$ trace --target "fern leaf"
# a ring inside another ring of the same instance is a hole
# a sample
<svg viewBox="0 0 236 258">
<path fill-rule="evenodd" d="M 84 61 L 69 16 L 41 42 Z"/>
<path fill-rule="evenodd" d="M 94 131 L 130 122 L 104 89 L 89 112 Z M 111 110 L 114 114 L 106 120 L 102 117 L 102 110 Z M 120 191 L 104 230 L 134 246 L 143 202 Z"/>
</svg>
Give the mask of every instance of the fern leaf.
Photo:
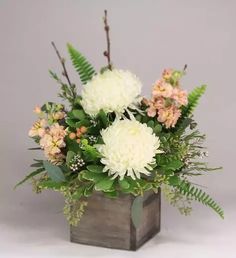
<svg viewBox="0 0 236 258">
<path fill-rule="evenodd" d="M 73 65 L 75 69 L 78 73 L 80 77 L 82 83 L 85 84 L 90 80 L 91 80 L 92 76 L 96 73 L 93 67 L 92 66 L 81 53 L 76 50 L 72 45 L 68 44 L 67 45 L 68 51 L 70 55 Z"/>
<path fill-rule="evenodd" d="M 180 128 L 181 129 L 183 124 L 184 124 L 187 118 L 191 117 L 192 114 L 194 110 L 198 104 L 200 97 L 205 93 L 206 89 L 206 85 L 201 85 L 203 86 L 197 87 L 188 95 L 188 105 L 182 108 L 182 113 L 180 118 L 177 123 L 176 128 Z"/>
<path fill-rule="evenodd" d="M 187 106 L 183 108 L 182 113 L 182 117 L 184 117 L 185 118 L 190 116 L 191 115 L 198 104 L 200 97 L 205 93 L 206 89 L 206 85 L 201 85 L 203 86 L 197 87 L 189 94 L 188 99 L 188 104 Z"/>
<path fill-rule="evenodd" d="M 198 201 L 207 206 L 211 208 L 222 218 L 224 218 L 224 212 L 220 206 L 205 192 L 200 189 L 196 188 L 198 187 L 192 186 L 189 182 L 183 181 L 181 183 L 175 186 L 176 187 L 177 187 L 182 194 L 188 197 L 190 197 L 197 201 Z"/>
</svg>

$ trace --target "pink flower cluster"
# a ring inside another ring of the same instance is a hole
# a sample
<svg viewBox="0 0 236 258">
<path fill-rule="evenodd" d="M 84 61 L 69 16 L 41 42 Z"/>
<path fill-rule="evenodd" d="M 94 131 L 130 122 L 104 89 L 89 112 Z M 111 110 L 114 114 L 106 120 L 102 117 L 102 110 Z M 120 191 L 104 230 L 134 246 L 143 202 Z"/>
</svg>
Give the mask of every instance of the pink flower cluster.
<svg viewBox="0 0 236 258">
<path fill-rule="evenodd" d="M 41 147 L 44 151 L 44 153 L 48 160 L 55 164 L 58 164 L 64 157 L 61 150 L 63 148 L 66 146 L 64 139 L 66 135 L 66 131 L 65 131 L 63 126 L 61 126 L 57 123 L 55 123 L 46 130 L 45 133 L 39 142 Z"/>
<path fill-rule="evenodd" d="M 60 111 L 52 114 L 46 114 L 42 112 L 40 108 L 36 107 L 34 111 L 41 117 L 38 121 L 35 122 L 29 132 L 29 136 L 39 140 L 40 147 L 44 150 L 45 157 L 54 164 L 60 164 L 63 160 L 65 158 L 63 154 L 61 149 L 65 147 L 66 145 L 64 139 L 67 133 L 63 126 L 59 125 L 58 120 L 64 118 L 64 112 Z M 53 118 L 54 120 L 51 119 Z"/>
<path fill-rule="evenodd" d="M 178 120 L 181 115 L 181 106 L 186 106 L 188 102 L 187 93 L 186 91 L 181 89 L 179 85 L 179 81 L 174 81 L 172 78 L 174 71 L 171 69 L 165 69 L 162 75 L 162 78 L 155 83 L 152 90 L 152 96 L 151 100 L 145 100 L 145 104 L 148 106 L 147 113 L 149 117 L 153 117 L 157 116 L 157 120 L 165 125 L 166 128 L 174 127 Z"/>
</svg>

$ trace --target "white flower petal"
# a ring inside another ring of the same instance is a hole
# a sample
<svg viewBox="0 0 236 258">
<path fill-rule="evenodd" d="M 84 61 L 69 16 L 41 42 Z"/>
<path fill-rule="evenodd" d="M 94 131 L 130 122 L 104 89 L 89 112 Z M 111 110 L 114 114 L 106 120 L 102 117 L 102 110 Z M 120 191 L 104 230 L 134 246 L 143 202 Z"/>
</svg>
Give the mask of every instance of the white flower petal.
<svg viewBox="0 0 236 258">
<path fill-rule="evenodd" d="M 82 91 L 82 98 L 81 103 L 86 113 L 92 116 L 96 116 L 102 108 L 106 113 L 112 112 L 116 112 L 120 116 L 130 105 L 134 106 L 135 104 L 137 105 L 140 101 L 140 96 L 142 86 L 140 80 L 133 74 L 128 71 L 118 70 L 114 69 L 113 71 L 108 70 L 101 74 L 95 75 L 84 87 Z"/>
<path fill-rule="evenodd" d="M 120 176 L 118 177 L 122 178 L 126 175 L 134 179 L 136 178 L 140 178 L 140 174 L 150 175 L 150 172 L 146 168 L 152 170 L 151 164 L 155 164 L 155 156 L 159 151 L 160 142 L 159 138 L 154 134 L 152 129 L 145 124 L 141 124 L 141 123 L 135 120 L 130 120 L 126 119 L 124 120 L 117 120 L 110 126 L 101 132 L 104 144 L 96 145 L 96 147 L 103 157 L 101 161 L 105 166 L 105 170 L 109 169 L 109 174 L 115 177 Z"/>
</svg>

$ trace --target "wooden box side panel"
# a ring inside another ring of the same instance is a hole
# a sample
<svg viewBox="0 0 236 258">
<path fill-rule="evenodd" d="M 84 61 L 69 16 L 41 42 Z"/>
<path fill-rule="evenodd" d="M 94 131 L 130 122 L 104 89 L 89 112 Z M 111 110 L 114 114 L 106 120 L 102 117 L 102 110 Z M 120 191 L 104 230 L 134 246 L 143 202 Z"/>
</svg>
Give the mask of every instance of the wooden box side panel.
<svg viewBox="0 0 236 258">
<path fill-rule="evenodd" d="M 71 227 L 71 241 L 79 243 L 112 248 L 123 249 L 130 249 L 130 216 L 131 200 L 131 196 L 127 195 L 121 197 L 116 199 L 111 199 L 104 197 L 102 193 L 96 193 L 90 197 L 88 201 L 88 205 L 86 211 L 77 227 Z"/>
<path fill-rule="evenodd" d="M 124 194 L 115 199 L 106 198 L 102 193 L 97 192 L 90 197 L 88 201 L 88 205 L 84 215 L 81 220 L 79 225 L 76 227 L 71 226 L 71 241 L 77 243 L 120 249 L 131 250 L 136 250 L 144 243 L 160 231 L 160 205 L 161 201 L 160 196 L 160 191 L 156 194 L 150 191 L 144 194 L 143 215 L 142 220 L 139 228 L 136 229 L 132 222 L 131 213 L 131 207 L 135 198 L 134 196 Z"/>
<path fill-rule="evenodd" d="M 143 212 L 142 221 L 139 228 L 136 229 L 136 249 L 138 248 L 148 240 L 151 238 L 160 231 L 160 227 L 161 209 L 161 198 L 160 189 L 159 192 L 156 194 L 152 192 L 148 194 L 148 196 L 144 199 L 143 208 Z"/>
</svg>

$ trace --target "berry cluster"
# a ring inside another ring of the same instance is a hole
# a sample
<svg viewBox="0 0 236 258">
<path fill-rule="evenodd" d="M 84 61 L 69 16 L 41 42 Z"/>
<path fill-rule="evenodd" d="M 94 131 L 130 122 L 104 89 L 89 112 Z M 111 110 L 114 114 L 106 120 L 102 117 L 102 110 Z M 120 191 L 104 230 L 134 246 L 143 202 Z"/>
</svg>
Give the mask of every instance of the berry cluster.
<svg viewBox="0 0 236 258">
<path fill-rule="evenodd" d="M 85 163 L 83 159 L 82 159 L 80 155 L 75 155 L 70 162 L 70 169 L 74 172 L 78 171 L 79 169 L 85 165 Z"/>
<path fill-rule="evenodd" d="M 69 138 L 73 140 L 76 139 L 76 142 L 79 143 L 80 143 L 81 139 L 79 138 L 83 137 L 81 136 L 87 132 L 87 128 L 84 126 L 81 127 L 76 129 L 76 134 L 75 132 L 71 132 L 69 135 Z"/>
</svg>

